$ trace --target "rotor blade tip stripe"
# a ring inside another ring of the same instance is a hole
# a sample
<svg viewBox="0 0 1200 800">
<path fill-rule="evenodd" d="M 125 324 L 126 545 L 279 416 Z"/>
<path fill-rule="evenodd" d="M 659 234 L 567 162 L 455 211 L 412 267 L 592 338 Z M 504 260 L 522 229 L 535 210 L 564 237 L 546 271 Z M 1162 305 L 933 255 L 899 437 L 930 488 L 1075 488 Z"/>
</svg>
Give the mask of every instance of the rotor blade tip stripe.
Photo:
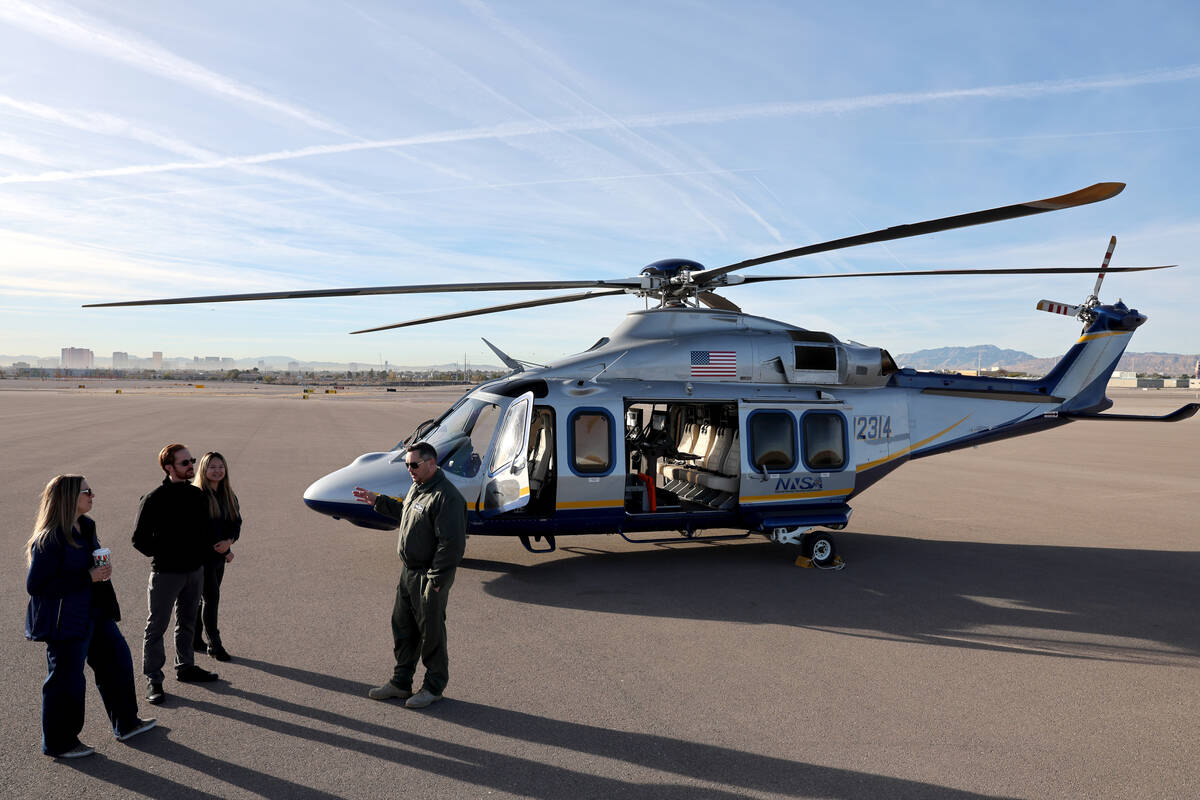
<svg viewBox="0 0 1200 800">
<path fill-rule="evenodd" d="M 1119 182 L 1103 182 L 1067 194 L 1030 203 L 1032 207 L 1050 210 L 1056 210 L 1098 202 L 1112 198 L 1123 191 L 1126 184 Z"/>
</svg>

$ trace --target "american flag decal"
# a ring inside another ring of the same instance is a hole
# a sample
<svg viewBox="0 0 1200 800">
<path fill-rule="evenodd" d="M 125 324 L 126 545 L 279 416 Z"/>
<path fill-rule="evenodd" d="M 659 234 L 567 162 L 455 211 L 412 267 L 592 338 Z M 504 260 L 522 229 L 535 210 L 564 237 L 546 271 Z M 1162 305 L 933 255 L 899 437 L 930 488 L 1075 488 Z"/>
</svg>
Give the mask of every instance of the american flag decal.
<svg viewBox="0 0 1200 800">
<path fill-rule="evenodd" d="M 691 350 L 690 355 L 690 376 L 696 378 L 737 378 L 736 359 L 736 351 L 725 351 Z"/>
</svg>

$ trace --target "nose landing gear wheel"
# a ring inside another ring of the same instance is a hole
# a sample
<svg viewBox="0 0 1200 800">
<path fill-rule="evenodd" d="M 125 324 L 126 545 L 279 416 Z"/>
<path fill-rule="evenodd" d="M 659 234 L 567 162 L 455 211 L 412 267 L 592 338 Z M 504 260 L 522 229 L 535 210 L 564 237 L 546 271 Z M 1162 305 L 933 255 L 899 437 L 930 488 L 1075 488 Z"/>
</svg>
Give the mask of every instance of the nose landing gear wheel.
<svg viewBox="0 0 1200 800">
<path fill-rule="evenodd" d="M 832 536 L 826 532 L 811 532 L 805 535 L 801 543 L 802 554 L 812 562 L 813 566 L 821 568 L 826 568 L 834 566 L 837 555 Z"/>
</svg>

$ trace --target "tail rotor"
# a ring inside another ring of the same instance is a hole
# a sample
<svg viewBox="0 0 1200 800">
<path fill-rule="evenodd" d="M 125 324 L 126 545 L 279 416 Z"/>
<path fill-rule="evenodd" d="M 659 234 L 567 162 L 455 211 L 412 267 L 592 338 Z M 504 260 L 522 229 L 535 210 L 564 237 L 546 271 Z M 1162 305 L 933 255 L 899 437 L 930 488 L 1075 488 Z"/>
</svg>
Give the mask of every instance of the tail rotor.
<svg viewBox="0 0 1200 800">
<path fill-rule="evenodd" d="M 1094 309 L 1100 304 L 1099 292 L 1104 279 L 1109 270 L 1109 264 L 1116 246 L 1116 236 L 1112 235 L 1108 247 L 1099 270 L 1092 292 L 1082 304 L 1076 305 L 1042 299 L 1038 301 L 1036 308 L 1039 310 L 1078 318 L 1087 326 L 1095 317 Z"/>
</svg>

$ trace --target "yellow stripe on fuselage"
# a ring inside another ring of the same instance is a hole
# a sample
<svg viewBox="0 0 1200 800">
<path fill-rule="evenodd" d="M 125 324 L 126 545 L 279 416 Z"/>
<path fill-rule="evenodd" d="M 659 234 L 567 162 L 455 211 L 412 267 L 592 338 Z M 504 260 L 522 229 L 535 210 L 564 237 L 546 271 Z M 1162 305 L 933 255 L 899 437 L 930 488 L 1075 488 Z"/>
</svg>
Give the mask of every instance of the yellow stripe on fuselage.
<svg viewBox="0 0 1200 800">
<path fill-rule="evenodd" d="M 1102 332 L 1084 335 L 1077 340 L 1077 343 L 1084 343 L 1092 340 L 1111 336 L 1122 335 L 1130 335 L 1133 331 L 1110 331 L 1108 332 Z"/>
<path fill-rule="evenodd" d="M 856 467 L 856 472 L 861 472 L 874 467 L 906 455 L 916 449 L 923 446 L 945 434 L 965 421 L 971 415 L 968 415 L 945 429 L 908 447 L 901 451 L 879 459 L 861 464 Z"/>
</svg>

